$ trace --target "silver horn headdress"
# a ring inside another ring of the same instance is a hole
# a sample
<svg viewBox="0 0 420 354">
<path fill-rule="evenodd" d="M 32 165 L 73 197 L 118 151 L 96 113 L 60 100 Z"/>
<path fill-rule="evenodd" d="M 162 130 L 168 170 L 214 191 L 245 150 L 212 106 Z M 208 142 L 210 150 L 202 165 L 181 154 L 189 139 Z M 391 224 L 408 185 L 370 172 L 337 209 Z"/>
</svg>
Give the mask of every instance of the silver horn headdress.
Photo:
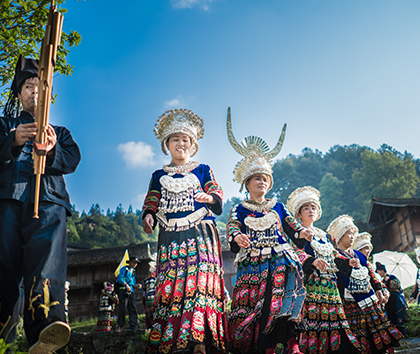
<svg viewBox="0 0 420 354">
<path fill-rule="evenodd" d="M 227 116 L 227 131 L 228 139 L 234 150 L 244 157 L 237 163 L 233 172 L 235 181 L 241 184 L 240 193 L 243 189 L 244 184 L 248 178 L 257 173 L 262 173 L 269 176 L 269 187 L 267 191 L 271 189 L 273 184 L 272 173 L 272 159 L 280 153 L 284 139 L 287 125 L 284 124 L 280 137 L 275 147 L 271 151 L 266 143 L 262 138 L 255 136 L 248 136 L 240 143 L 238 143 L 233 134 L 231 119 L 231 111 L 229 106 Z"/>
</svg>

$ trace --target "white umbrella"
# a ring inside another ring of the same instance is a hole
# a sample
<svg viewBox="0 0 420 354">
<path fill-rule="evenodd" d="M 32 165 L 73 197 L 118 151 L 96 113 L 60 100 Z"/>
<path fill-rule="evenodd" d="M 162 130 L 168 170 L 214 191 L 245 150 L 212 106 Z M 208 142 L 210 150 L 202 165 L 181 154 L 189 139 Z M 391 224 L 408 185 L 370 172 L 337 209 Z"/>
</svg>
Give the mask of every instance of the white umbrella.
<svg viewBox="0 0 420 354">
<path fill-rule="evenodd" d="M 415 284 L 417 271 L 417 267 L 407 254 L 391 251 L 384 251 L 373 255 L 373 263 L 379 262 L 385 266 L 388 274 L 396 276 L 400 280 L 402 288 L 404 289 L 411 286 Z"/>
</svg>

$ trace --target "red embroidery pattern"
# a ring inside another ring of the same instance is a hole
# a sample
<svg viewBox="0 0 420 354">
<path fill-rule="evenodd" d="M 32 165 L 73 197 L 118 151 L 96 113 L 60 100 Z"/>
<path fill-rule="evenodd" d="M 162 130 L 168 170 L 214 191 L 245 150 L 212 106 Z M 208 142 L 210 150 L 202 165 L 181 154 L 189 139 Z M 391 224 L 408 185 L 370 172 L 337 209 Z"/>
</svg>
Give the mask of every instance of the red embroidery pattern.
<svg viewBox="0 0 420 354">
<path fill-rule="evenodd" d="M 156 214 L 158 209 L 161 196 L 161 195 L 158 191 L 150 190 L 146 196 L 143 208 L 143 213 L 149 210 Z"/>
<path fill-rule="evenodd" d="M 154 321 L 150 335 L 147 349 L 147 353 L 167 353 L 187 350 L 191 346 L 201 343 L 214 346 L 217 350 L 226 351 L 227 347 L 225 335 L 227 326 L 223 303 L 225 293 L 220 291 L 222 286 L 224 290 L 221 266 L 220 247 L 217 239 L 207 235 L 200 235 L 195 239 L 189 239 L 180 245 L 174 241 L 167 247 L 162 244 L 159 251 L 159 258 L 160 262 L 156 280 L 155 308 Z M 206 330 L 210 330 L 211 336 L 205 338 Z"/>
<path fill-rule="evenodd" d="M 208 194 L 214 194 L 220 197 L 221 200 L 223 200 L 223 191 L 220 185 L 216 182 L 214 174 L 211 168 L 209 171 L 210 177 L 210 181 L 206 182 L 204 186 L 204 192 Z"/>
</svg>

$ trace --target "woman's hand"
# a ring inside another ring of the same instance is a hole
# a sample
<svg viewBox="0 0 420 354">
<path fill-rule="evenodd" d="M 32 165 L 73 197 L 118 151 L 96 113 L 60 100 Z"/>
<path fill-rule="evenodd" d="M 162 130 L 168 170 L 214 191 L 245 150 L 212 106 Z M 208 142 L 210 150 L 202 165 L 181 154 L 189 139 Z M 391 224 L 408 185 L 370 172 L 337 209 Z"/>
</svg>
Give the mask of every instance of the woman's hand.
<svg viewBox="0 0 420 354">
<path fill-rule="evenodd" d="M 350 258 L 349 265 L 352 267 L 359 268 L 360 266 L 359 260 L 356 258 L 352 258 L 351 260 Z"/>
<path fill-rule="evenodd" d="M 415 299 L 414 298 L 410 298 L 409 301 L 410 304 L 414 303 Z"/>
<path fill-rule="evenodd" d="M 383 295 L 381 290 L 377 290 L 376 293 L 376 295 L 378 299 L 381 304 L 385 303 L 385 299 Z"/>
<path fill-rule="evenodd" d="M 154 220 L 152 215 L 151 214 L 147 214 L 143 220 L 142 224 L 144 232 L 145 232 L 148 234 L 152 234 L 153 232 Z"/>
<path fill-rule="evenodd" d="M 313 264 L 313 266 L 320 270 L 324 271 L 325 270 L 328 268 L 328 263 L 324 260 L 320 259 L 316 259 L 312 264 Z"/>
<path fill-rule="evenodd" d="M 312 241 L 313 237 L 314 234 L 312 230 L 308 228 L 304 228 L 300 231 L 299 236 L 299 238 L 305 238 L 308 242 Z"/>
<path fill-rule="evenodd" d="M 243 248 L 247 248 L 250 246 L 249 237 L 248 235 L 243 234 L 239 234 L 234 237 L 234 241 L 241 247 Z"/>
<path fill-rule="evenodd" d="M 215 198 L 211 195 L 206 193 L 200 192 L 194 196 L 195 201 L 199 202 L 197 203 L 215 204 L 216 202 Z"/>
</svg>

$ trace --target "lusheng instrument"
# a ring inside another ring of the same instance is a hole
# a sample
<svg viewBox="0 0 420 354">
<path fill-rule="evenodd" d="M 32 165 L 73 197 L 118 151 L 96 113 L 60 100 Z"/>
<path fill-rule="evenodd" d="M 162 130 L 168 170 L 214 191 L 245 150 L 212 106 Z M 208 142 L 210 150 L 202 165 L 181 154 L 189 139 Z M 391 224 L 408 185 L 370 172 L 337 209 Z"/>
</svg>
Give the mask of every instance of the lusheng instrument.
<svg viewBox="0 0 420 354">
<path fill-rule="evenodd" d="M 38 90 L 38 95 L 36 113 L 36 120 L 38 130 L 34 142 L 33 156 L 34 162 L 34 173 L 36 177 L 34 209 L 34 218 L 39 218 L 38 212 L 39 204 L 40 187 L 41 175 L 45 173 L 47 138 L 47 133 L 49 122 L 49 115 L 52 93 L 52 84 L 54 69 L 56 63 L 57 49 L 60 44 L 63 20 L 63 15 L 59 12 L 54 4 L 54 0 L 51 1 L 45 35 L 41 46 L 38 75 L 39 79 Z"/>
</svg>

